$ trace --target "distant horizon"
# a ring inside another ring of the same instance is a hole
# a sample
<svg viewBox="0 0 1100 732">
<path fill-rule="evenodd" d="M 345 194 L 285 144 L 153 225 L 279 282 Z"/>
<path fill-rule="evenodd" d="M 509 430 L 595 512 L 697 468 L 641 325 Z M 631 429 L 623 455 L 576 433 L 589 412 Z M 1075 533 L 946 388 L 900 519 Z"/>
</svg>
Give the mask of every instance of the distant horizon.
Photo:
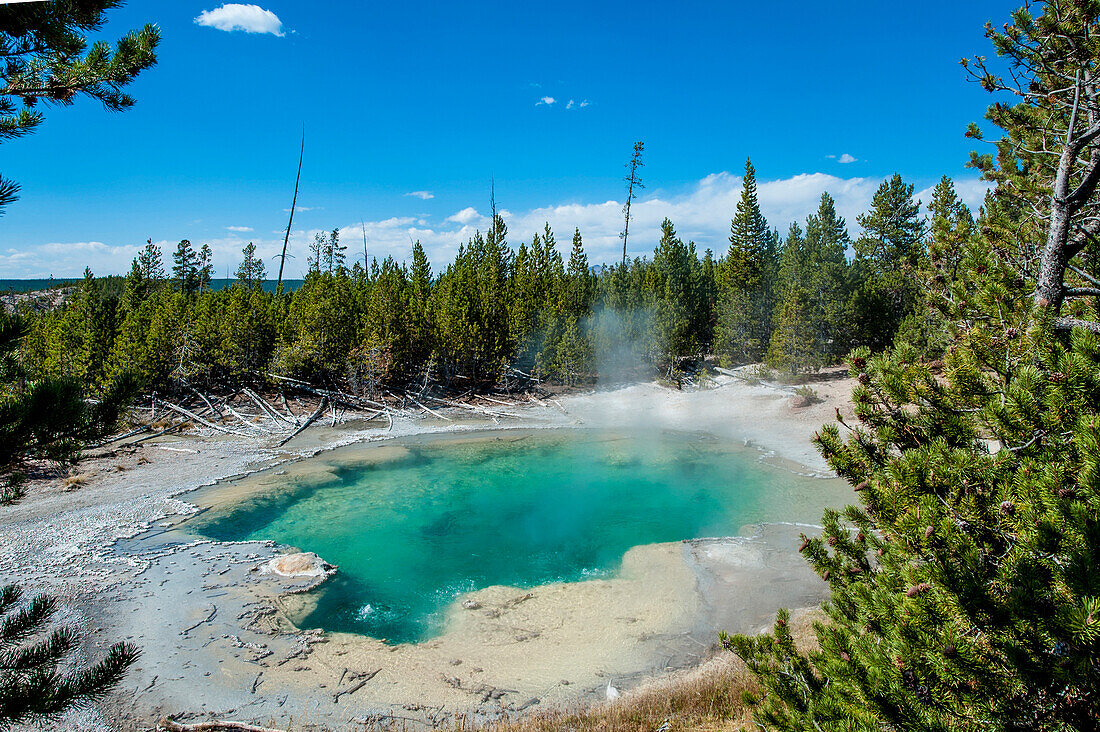
<svg viewBox="0 0 1100 732">
<path fill-rule="evenodd" d="M 0 279 L 0 294 L 15 292 L 32 292 L 58 286 L 80 283 L 83 277 L 48 277 L 46 278 L 6 278 Z M 211 280 L 212 290 L 219 290 L 238 282 L 237 278 L 218 277 Z M 305 281 L 301 278 L 283 278 L 284 289 L 294 290 L 301 286 Z M 278 283 L 278 279 L 264 279 L 263 284 L 265 290 L 274 290 Z M 92 273 L 99 277 L 123 277 L 126 275 Z M 43 284 L 45 287 L 35 287 L 34 284 Z M 18 284 L 26 285 L 23 287 L 14 286 Z"/>
</svg>

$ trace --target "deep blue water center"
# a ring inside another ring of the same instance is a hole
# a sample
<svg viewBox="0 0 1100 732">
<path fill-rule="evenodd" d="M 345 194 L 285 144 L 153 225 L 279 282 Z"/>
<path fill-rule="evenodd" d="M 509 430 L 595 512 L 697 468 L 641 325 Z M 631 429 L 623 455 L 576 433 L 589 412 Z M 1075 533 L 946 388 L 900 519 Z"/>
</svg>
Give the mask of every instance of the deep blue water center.
<svg viewBox="0 0 1100 732">
<path fill-rule="evenodd" d="M 423 440 L 409 444 L 398 456 L 377 462 L 363 460 L 369 448 L 357 448 L 345 460 L 339 451 L 323 456 L 326 470 L 287 477 L 277 487 L 200 517 L 196 530 L 218 540 L 270 539 L 318 554 L 340 569 L 318 592 L 316 608 L 296 622 L 301 626 L 364 634 L 394 642 L 416 642 L 440 633 L 445 609 L 461 593 L 498 584 L 526 587 L 556 581 L 573 581 L 613 574 L 627 549 L 642 544 L 736 534 L 744 525 L 766 521 L 819 522 L 822 508 L 838 496 L 835 482 L 803 477 L 761 462 L 757 451 L 734 446 L 707 435 L 662 432 L 611 434 L 580 429 L 539 433 L 501 433 L 483 440 Z"/>
</svg>

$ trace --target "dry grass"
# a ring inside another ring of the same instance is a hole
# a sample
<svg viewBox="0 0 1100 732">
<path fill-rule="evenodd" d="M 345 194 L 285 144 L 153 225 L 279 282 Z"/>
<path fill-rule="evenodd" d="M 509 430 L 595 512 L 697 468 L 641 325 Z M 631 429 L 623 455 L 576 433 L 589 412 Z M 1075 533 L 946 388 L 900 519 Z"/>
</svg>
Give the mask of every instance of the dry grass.
<svg viewBox="0 0 1100 732">
<path fill-rule="evenodd" d="M 83 486 L 93 477 L 92 473 L 86 472 L 68 476 L 62 482 L 63 489 L 67 491 L 73 491 Z"/>
<path fill-rule="evenodd" d="M 740 659 L 728 652 L 721 653 L 700 666 L 663 681 L 655 682 L 625 694 L 613 703 L 604 703 L 581 709 L 539 711 L 514 719 L 481 726 L 458 722 L 453 732 L 656 732 L 663 728 L 669 732 L 729 732 L 755 728 L 751 721 L 751 712 L 743 700 L 744 692 L 759 692 L 759 687 Z M 817 644 L 811 625 L 824 617 L 819 609 L 792 612 L 791 630 L 798 647 L 806 651 Z"/>
<path fill-rule="evenodd" d="M 730 732 L 744 728 L 750 716 L 742 700 L 743 693 L 756 688 L 750 676 L 737 660 L 717 659 L 684 677 L 653 684 L 625 695 L 617 701 L 580 709 L 543 711 L 481 727 L 459 723 L 454 732 L 605 732 L 657 732 L 667 721 L 669 732 Z"/>
</svg>

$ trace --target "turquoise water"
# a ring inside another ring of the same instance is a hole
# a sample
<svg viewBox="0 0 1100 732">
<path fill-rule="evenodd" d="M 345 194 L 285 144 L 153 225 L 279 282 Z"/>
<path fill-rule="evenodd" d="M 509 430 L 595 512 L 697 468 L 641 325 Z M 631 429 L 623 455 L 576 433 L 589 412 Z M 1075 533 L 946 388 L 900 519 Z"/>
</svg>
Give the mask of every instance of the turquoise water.
<svg viewBox="0 0 1100 732">
<path fill-rule="evenodd" d="M 495 439 L 457 442 L 442 440 L 414 442 L 400 457 L 375 463 L 363 462 L 366 449 L 323 456 L 324 471 L 280 478 L 278 488 L 203 515 L 196 528 L 202 534 L 220 540 L 270 539 L 317 553 L 340 569 L 318 592 L 316 608 L 296 621 L 299 626 L 365 634 L 395 642 L 422 641 L 441 632 L 445 607 L 463 592 L 498 584 L 527 587 L 554 581 L 570 581 L 613 575 L 626 551 L 635 545 L 735 534 L 746 524 L 769 521 L 818 523 L 824 505 L 840 505 L 844 491 L 839 481 L 807 478 L 761 463 L 757 452 L 698 435 L 663 433 L 624 435 L 572 430 L 538 434 L 502 434 Z"/>
</svg>

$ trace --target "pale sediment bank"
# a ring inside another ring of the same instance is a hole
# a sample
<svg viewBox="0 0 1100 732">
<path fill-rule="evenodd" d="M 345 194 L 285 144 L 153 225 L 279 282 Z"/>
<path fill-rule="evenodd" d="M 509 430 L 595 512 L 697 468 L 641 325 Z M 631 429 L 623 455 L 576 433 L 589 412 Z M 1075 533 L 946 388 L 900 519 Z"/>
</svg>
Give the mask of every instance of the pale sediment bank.
<svg viewBox="0 0 1100 732">
<path fill-rule="evenodd" d="M 642 546 L 629 550 L 615 578 L 545 585 L 529 590 L 493 586 L 464 596 L 450 609 L 445 634 L 424 643 L 393 646 L 360 636 L 300 632 L 285 621 L 284 610 L 304 596 L 285 593 L 310 587 L 317 578 L 289 579 L 255 570 L 282 550 L 270 543 L 183 542 L 168 527 L 196 509 L 176 496 L 206 485 L 349 442 L 442 431 L 509 427 L 452 415 L 456 420 L 397 421 L 391 430 L 347 426 L 307 432 L 280 451 L 233 439 L 187 435 L 96 458 L 83 467 L 91 476 L 82 488 L 67 493 L 59 483 L 36 487 L 23 502 L 0 510 L 0 579 L 60 593 L 84 613 L 90 652 L 125 637 L 144 648 L 144 656 L 103 711 L 74 715 L 67 723 L 75 729 L 142 727 L 157 715 L 188 712 L 280 724 L 310 722 L 336 727 L 390 718 L 443 722 L 459 714 L 490 715 L 601 698 L 608 680 L 624 690 L 712 654 L 717 630 L 752 631 L 768 623 L 777 607 L 815 605 L 825 589 L 796 554 L 798 527 L 768 526 L 749 537 Z M 787 392 L 723 378 L 716 389 L 688 393 L 644 385 L 561 398 L 562 409 L 532 405 L 513 426 L 639 426 L 706 431 L 725 438 L 751 442 L 775 457 L 822 473 L 825 467 L 807 443 L 809 435 L 848 402 L 844 380 L 814 385 L 827 401 L 801 410 L 791 409 Z"/>
</svg>

